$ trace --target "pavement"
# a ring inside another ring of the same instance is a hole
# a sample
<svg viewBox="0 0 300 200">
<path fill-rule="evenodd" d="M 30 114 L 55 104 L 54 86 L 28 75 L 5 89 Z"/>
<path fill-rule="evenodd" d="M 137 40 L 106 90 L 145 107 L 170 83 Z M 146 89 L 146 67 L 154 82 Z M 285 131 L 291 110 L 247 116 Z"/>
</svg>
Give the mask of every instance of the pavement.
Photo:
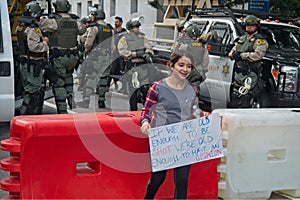
<svg viewBox="0 0 300 200">
<path fill-rule="evenodd" d="M 106 94 L 106 98 L 105 105 L 106 103 L 106 108 L 98 108 L 98 104 L 97 103 L 98 99 L 98 95 L 96 94 L 92 95 L 91 98 L 90 102 L 90 106 L 88 109 L 77 106 L 76 108 L 68 111 L 69 113 L 94 112 L 107 112 L 111 111 L 115 112 L 126 111 L 130 111 L 129 102 L 129 98 L 127 94 L 123 94 L 122 89 L 122 84 L 119 80 L 117 83 L 117 87 L 116 88 L 112 81 L 109 90 Z M 77 91 L 78 85 L 77 75 L 74 75 L 74 86 L 75 102 L 83 101 L 82 97 L 82 93 L 81 91 Z M 138 105 L 138 109 L 141 110 L 143 106 L 143 105 L 139 103 Z"/>
</svg>

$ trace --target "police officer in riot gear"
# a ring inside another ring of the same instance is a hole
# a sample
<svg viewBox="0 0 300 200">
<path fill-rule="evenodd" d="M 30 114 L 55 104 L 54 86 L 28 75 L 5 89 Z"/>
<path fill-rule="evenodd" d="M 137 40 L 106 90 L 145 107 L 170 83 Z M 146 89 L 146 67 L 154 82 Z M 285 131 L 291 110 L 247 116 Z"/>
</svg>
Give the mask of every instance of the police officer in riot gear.
<svg viewBox="0 0 300 200">
<path fill-rule="evenodd" d="M 36 1 L 32 1 L 27 3 L 22 17 L 19 19 L 20 23 L 17 29 L 17 35 L 18 45 L 20 53 L 20 69 L 22 81 L 24 88 L 24 94 L 23 101 L 22 105 L 18 114 L 24 115 L 33 114 L 42 114 L 42 110 L 44 98 L 43 77 L 43 72 L 42 68 L 46 65 L 46 54 L 48 50 L 48 38 L 43 36 L 39 27 L 37 23 L 43 12 L 43 11 Z"/>
<path fill-rule="evenodd" d="M 261 71 L 262 59 L 265 54 L 268 47 L 268 43 L 264 37 L 258 33 L 260 24 L 256 16 L 252 15 L 248 15 L 244 20 L 246 30 L 246 34 L 239 39 L 236 44 L 229 53 L 229 57 L 235 61 L 234 69 L 235 71 L 231 97 L 232 107 L 251 107 L 253 99 L 258 96 L 262 90 L 262 86 L 260 86 L 260 77 Z"/>
<path fill-rule="evenodd" d="M 126 75 L 129 76 L 129 93 L 130 97 L 129 102 L 131 111 L 135 111 L 138 110 L 137 104 L 138 102 L 138 96 L 139 88 L 143 89 L 143 85 L 149 83 L 148 71 L 150 67 L 146 64 L 152 62 L 153 51 L 150 45 L 148 40 L 145 36 L 145 34 L 140 32 L 139 28 L 141 25 L 139 19 L 132 19 L 127 22 L 126 27 L 130 32 L 126 34 L 118 41 L 118 47 L 120 55 L 124 58 L 126 71 L 130 71 Z M 143 100 L 145 97 L 147 88 L 144 88 L 144 93 L 142 90 Z"/>
<path fill-rule="evenodd" d="M 78 35 L 83 35 L 86 29 L 76 15 L 68 13 L 71 7 L 70 3 L 66 0 L 56 0 L 53 4 L 55 9 L 55 13 L 48 16 L 50 17 L 42 17 L 39 24 L 43 32 L 47 33 L 49 38 L 50 52 L 50 61 L 57 73 L 57 81 L 53 83 L 53 91 L 57 108 L 57 112 L 63 114 L 67 113 L 67 106 L 66 99 L 68 102 L 68 104 L 71 109 L 75 107 L 73 88 L 73 73 L 74 69 L 78 62 L 79 57 L 78 52 L 79 51 L 78 46 L 77 39 Z"/>
<path fill-rule="evenodd" d="M 97 80 L 99 80 L 98 84 L 99 88 L 98 95 L 98 108 L 106 108 L 105 102 L 106 86 L 110 68 L 110 60 L 112 40 L 113 29 L 111 25 L 104 22 L 105 17 L 105 13 L 102 9 L 98 9 L 91 12 L 92 22 L 91 22 L 87 31 L 87 37 L 85 43 L 85 51 L 88 55 L 83 65 L 86 70 L 87 75 L 83 95 L 83 101 L 77 102 L 78 106 L 85 108 L 89 108 L 91 94 L 94 94 L 95 88 L 97 84 Z"/>
<path fill-rule="evenodd" d="M 192 70 L 190 74 L 187 78 L 189 81 L 194 83 L 197 87 L 198 91 L 200 90 L 200 84 L 205 78 L 205 72 L 207 71 L 207 67 L 209 62 L 209 58 L 208 51 L 206 47 L 206 42 L 203 38 L 201 31 L 197 26 L 195 23 L 188 25 L 185 29 L 185 34 L 184 34 L 180 37 L 172 48 L 172 51 L 182 50 L 190 52 L 193 56 L 195 61 L 196 67 L 196 69 Z"/>
</svg>

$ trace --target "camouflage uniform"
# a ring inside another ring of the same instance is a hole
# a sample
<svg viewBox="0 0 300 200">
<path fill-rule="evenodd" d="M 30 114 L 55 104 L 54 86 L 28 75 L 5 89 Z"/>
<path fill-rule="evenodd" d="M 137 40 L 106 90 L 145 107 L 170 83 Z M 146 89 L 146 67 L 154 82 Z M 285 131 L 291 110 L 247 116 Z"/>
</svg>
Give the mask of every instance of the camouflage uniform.
<svg viewBox="0 0 300 200">
<path fill-rule="evenodd" d="M 148 88 L 141 86 L 146 86 L 150 83 L 148 75 L 149 66 L 145 65 L 148 59 L 153 55 L 153 51 L 150 45 L 148 40 L 143 33 L 139 32 L 133 32 L 133 27 L 138 27 L 142 24 L 129 21 L 126 27 L 130 32 L 126 34 L 119 40 L 118 45 L 119 54 L 123 57 L 126 64 L 125 69 L 127 72 L 125 76 L 129 82 L 130 80 L 133 84 L 133 79 L 137 79 L 138 84 L 136 85 L 129 84 L 129 94 L 131 95 L 129 101 L 131 111 L 135 111 L 138 110 L 137 104 L 138 102 L 138 88 L 145 91 L 141 92 L 144 100 Z M 137 77 L 134 76 L 137 75 Z"/>
<path fill-rule="evenodd" d="M 262 59 L 265 54 L 268 47 L 268 44 L 265 38 L 256 31 L 253 33 L 248 33 L 244 35 L 238 40 L 236 45 L 232 49 L 229 54 L 229 58 L 235 59 L 235 69 L 231 99 L 232 105 L 234 107 L 250 107 L 252 98 L 259 95 L 261 89 L 259 88 Z M 245 18 L 247 26 L 247 20 L 250 19 L 250 25 L 253 24 L 259 27 L 259 22 L 255 16 L 250 15 Z"/>
<path fill-rule="evenodd" d="M 90 98 L 94 93 L 97 82 L 99 86 L 98 108 L 105 108 L 105 103 L 106 85 L 110 67 L 111 44 L 112 32 L 113 29 L 112 26 L 103 21 L 105 17 L 104 12 L 100 10 L 96 11 L 103 15 L 98 19 L 96 21 L 92 22 L 87 30 L 87 36 L 85 44 L 85 51 L 88 55 L 87 58 L 83 64 L 83 66 L 86 70 L 87 75 L 83 95 L 83 101 L 79 102 L 78 101 L 78 105 L 85 108 L 89 108 Z"/>
<path fill-rule="evenodd" d="M 48 46 L 46 40 L 44 39 L 40 29 L 35 22 L 29 23 L 31 24 L 21 22 L 17 29 L 17 34 L 18 42 L 20 53 L 20 69 L 22 81 L 24 87 L 24 91 L 23 102 L 20 111 L 20 115 L 37 114 L 42 114 L 42 110 L 44 98 L 43 77 L 43 72 L 42 68 L 46 63 L 46 54 L 48 50 Z M 36 4 L 31 2 L 26 5 L 25 10 L 31 6 L 36 6 Z M 31 19 L 34 21 L 34 18 Z"/>
<path fill-rule="evenodd" d="M 53 85 L 53 91 L 57 108 L 57 112 L 61 114 L 67 113 L 67 105 L 66 100 L 68 100 L 69 107 L 71 108 L 75 106 L 73 98 L 73 71 L 79 60 L 78 51 L 78 45 L 77 40 L 78 34 L 82 36 L 86 30 L 85 26 L 79 21 L 77 16 L 67 13 L 70 7 L 67 1 L 67 9 L 55 11 L 58 13 L 48 17 L 42 17 L 39 24 L 43 32 L 47 33 L 49 37 L 50 51 L 50 55 L 51 63 L 56 71 L 58 75 L 58 79 Z M 64 2 L 64 0 L 57 0 L 56 3 L 60 1 Z"/>
</svg>

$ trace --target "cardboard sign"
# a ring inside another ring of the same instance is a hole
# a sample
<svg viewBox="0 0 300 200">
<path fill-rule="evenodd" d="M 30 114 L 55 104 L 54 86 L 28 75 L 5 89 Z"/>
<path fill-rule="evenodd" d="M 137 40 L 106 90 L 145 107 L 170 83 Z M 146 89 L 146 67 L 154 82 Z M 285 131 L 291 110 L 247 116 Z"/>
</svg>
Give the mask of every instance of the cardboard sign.
<svg viewBox="0 0 300 200">
<path fill-rule="evenodd" d="M 211 114 L 207 118 L 203 117 L 159 127 L 149 129 L 149 140 L 151 160 L 152 170 L 154 172 L 178 167 L 203 161 L 221 157 L 223 156 L 222 137 L 220 123 L 220 118 L 218 114 Z"/>
</svg>

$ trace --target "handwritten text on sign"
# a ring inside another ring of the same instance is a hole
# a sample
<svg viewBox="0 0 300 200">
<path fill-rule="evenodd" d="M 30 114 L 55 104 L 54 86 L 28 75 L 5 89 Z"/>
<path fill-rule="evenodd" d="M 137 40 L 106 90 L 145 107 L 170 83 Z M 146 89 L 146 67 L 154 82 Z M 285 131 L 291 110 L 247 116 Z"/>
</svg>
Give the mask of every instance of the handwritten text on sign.
<svg viewBox="0 0 300 200">
<path fill-rule="evenodd" d="M 149 139 L 151 159 L 152 171 L 154 172 L 186 165 L 221 157 L 223 156 L 222 140 L 220 124 L 220 118 L 218 114 L 213 114 L 204 119 L 204 117 L 163 126 L 149 129 Z"/>
</svg>

